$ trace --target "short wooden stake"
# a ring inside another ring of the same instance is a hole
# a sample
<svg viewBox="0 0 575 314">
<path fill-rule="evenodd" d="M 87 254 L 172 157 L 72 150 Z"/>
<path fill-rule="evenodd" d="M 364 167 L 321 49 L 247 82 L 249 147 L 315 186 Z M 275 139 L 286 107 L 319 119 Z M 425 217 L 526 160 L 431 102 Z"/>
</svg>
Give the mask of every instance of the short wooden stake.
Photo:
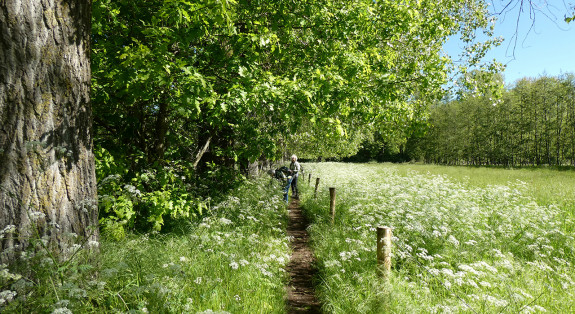
<svg viewBox="0 0 575 314">
<path fill-rule="evenodd" d="M 388 277 L 391 267 L 391 245 L 392 229 L 388 227 L 383 227 L 379 226 L 377 229 L 377 260 L 378 270 L 379 274 L 386 278 Z"/>
<path fill-rule="evenodd" d="M 330 211 L 332 223 L 334 222 L 335 214 L 335 208 L 336 196 L 336 192 L 335 187 L 331 187 L 329 188 L 330 194 Z"/>
<path fill-rule="evenodd" d="M 308 184 L 312 183 L 311 182 L 311 172 L 308 177 Z"/>
<path fill-rule="evenodd" d="M 314 198 L 317 199 L 317 193 L 320 180 L 320 178 L 316 178 L 315 191 Z"/>
</svg>

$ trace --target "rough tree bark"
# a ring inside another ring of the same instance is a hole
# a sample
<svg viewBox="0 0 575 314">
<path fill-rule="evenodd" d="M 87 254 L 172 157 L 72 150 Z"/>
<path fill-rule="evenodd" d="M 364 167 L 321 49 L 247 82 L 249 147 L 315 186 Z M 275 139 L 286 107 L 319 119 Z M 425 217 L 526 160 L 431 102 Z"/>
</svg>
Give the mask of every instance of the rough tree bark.
<svg viewBox="0 0 575 314">
<path fill-rule="evenodd" d="M 16 226 L 16 233 L 3 233 L 0 237 L 0 261 L 5 262 L 12 260 L 28 245 L 30 237 L 40 236 L 49 240 L 50 246 L 65 253 L 68 245 L 66 234 L 74 233 L 85 239 L 98 240 L 95 171 L 91 132 L 90 83 L 90 50 L 91 0 L 9 0 L 0 2 L 0 231 L 11 225 Z"/>
</svg>

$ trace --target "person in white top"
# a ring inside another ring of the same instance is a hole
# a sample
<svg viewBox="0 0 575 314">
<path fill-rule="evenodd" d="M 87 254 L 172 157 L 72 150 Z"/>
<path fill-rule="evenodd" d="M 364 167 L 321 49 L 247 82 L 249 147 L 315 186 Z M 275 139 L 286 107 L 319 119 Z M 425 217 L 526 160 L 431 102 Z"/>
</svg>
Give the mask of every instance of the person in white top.
<svg viewBox="0 0 575 314">
<path fill-rule="evenodd" d="M 292 154 L 291 159 L 291 163 L 289 167 L 292 178 L 291 186 L 292 190 L 292 193 L 293 197 L 298 198 L 299 196 L 297 185 L 298 177 L 301 168 L 299 163 L 297 161 L 297 156 Z"/>
</svg>

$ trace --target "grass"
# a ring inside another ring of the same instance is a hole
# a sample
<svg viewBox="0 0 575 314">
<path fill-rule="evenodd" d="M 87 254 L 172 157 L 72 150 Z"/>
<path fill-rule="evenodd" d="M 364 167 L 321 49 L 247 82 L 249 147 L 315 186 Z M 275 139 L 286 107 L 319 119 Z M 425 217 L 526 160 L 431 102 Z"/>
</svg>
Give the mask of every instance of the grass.
<svg viewBox="0 0 575 314">
<path fill-rule="evenodd" d="M 288 241 L 285 230 L 287 223 L 286 205 L 283 201 L 279 184 L 263 177 L 261 180 L 248 182 L 234 192 L 223 201 L 211 207 L 208 215 L 200 221 L 182 223 L 179 234 L 158 234 L 130 235 L 122 241 L 101 240 L 98 262 L 78 258 L 66 264 L 47 260 L 41 252 L 35 252 L 33 259 L 27 254 L 24 266 L 7 268 L 4 264 L 0 270 L 0 313 L 111 313 L 118 312 L 141 313 L 285 313 L 284 286 L 288 278 L 284 268 L 289 259 Z M 63 274 L 63 280 L 59 280 L 58 274 Z"/>
<path fill-rule="evenodd" d="M 571 168 L 547 168 L 535 167 L 513 168 L 489 167 L 444 166 L 440 165 L 409 164 L 387 164 L 391 167 L 396 170 L 399 175 L 409 175 L 412 170 L 421 174 L 446 175 L 453 180 L 464 183 L 469 186 L 480 187 L 486 187 L 490 185 L 505 185 L 519 181 L 526 182 L 526 192 L 542 205 L 575 203 L 575 169 Z"/>
<path fill-rule="evenodd" d="M 550 176 L 542 175 L 533 177 L 534 186 L 529 182 L 508 180 L 501 169 L 458 169 L 405 165 L 323 163 L 306 165 L 321 181 L 321 192 L 315 200 L 310 190 L 305 195 L 304 206 L 313 223 L 310 230 L 319 268 L 319 291 L 327 313 L 361 313 L 382 312 L 405 313 L 447 313 L 452 312 L 485 313 L 506 313 L 561 312 L 566 308 L 575 308 L 575 275 L 572 267 L 575 260 L 574 238 L 564 229 L 573 227 L 573 219 L 565 215 L 563 208 L 552 204 L 551 198 L 537 204 L 536 191 Z M 375 228 L 380 225 L 393 227 L 393 271 L 387 282 L 376 275 L 376 251 Z M 329 215 L 328 185 L 337 188 L 336 218 L 332 226 Z M 444 174 L 450 171 L 462 173 L 454 176 Z"/>
<path fill-rule="evenodd" d="M 564 220 L 575 220 L 575 170 L 571 167 L 528 167 L 518 168 L 484 167 L 448 166 L 436 165 L 410 164 L 387 164 L 401 175 L 408 175 L 412 172 L 434 175 L 446 175 L 452 180 L 462 183 L 468 187 L 477 187 L 484 188 L 493 185 L 512 185 L 518 182 L 524 186 L 523 192 L 528 195 L 539 204 L 544 206 L 555 205 L 562 209 L 561 214 Z M 575 226 L 571 225 L 564 225 L 564 232 L 575 232 Z"/>
<path fill-rule="evenodd" d="M 574 225 L 571 204 L 574 185 L 573 172 L 547 169 L 490 169 L 412 165 L 319 163 L 305 165 L 306 171 L 313 172 L 311 185 L 306 173 L 300 181 L 301 201 L 312 223 L 309 229 L 319 268 L 318 291 L 326 313 L 533 313 L 546 312 L 559 313 L 575 306 L 574 238 L 570 235 Z M 286 266 L 290 254 L 286 235 L 287 213 L 280 184 L 267 178 L 247 182 L 222 201 L 211 206 L 208 214 L 199 221 L 182 222 L 169 234 L 132 234 L 120 241 L 101 240 L 97 258 L 82 249 L 71 260 L 57 261 L 44 252 L 41 245 L 23 255 L 17 265 L 0 265 L 0 312 L 5 313 L 268 313 L 285 313 Z M 386 281 L 377 275 L 375 227 L 385 225 L 393 228 L 393 263 L 391 276 Z M 329 215 L 329 186 L 337 187 L 336 216 L 333 224 Z M 316 177 L 320 177 L 320 191 L 315 199 L 313 187 Z M 15 232 L 6 227 L 1 233 Z"/>
</svg>

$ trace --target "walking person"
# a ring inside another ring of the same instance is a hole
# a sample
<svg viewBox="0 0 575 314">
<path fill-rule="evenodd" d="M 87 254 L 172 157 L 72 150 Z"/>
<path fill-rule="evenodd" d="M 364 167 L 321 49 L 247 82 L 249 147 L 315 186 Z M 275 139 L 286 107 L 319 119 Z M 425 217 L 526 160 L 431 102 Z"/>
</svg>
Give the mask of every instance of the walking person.
<svg viewBox="0 0 575 314">
<path fill-rule="evenodd" d="M 298 187 L 297 189 L 298 176 L 301 168 L 299 163 L 297 161 L 297 157 L 295 154 L 291 156 L 291 163 L 289 167 L 289 168 L 292 178 L 291 186 L 292 190 L 292 194 L 294 198 L 299 198 Z"/>
</svg>

